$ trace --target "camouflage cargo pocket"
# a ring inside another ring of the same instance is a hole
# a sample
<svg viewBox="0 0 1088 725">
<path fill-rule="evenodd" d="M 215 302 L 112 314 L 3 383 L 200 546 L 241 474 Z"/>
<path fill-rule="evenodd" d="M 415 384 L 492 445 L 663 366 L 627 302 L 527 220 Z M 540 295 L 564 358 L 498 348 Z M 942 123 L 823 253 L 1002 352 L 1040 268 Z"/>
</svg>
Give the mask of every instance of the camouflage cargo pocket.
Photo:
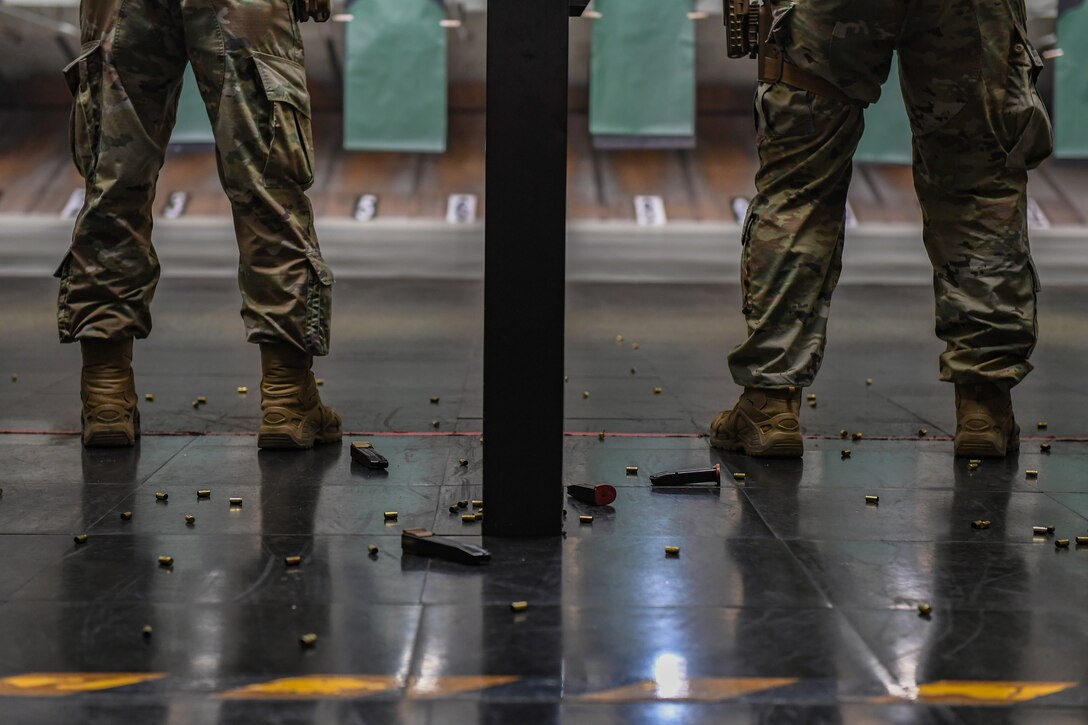
<svg viewBox="0 0 1088 725">
<path fill-rule="evenodd" d="M 269 115 L 271 132 L 268 154 L 262 172 L 262 182 L 269 188 L 279 188 L 297 185 L 307 190 L 312 184 L 314 172 L 310 101 L 306 85 L 305 71 L 303 66 L 288 59 L 261 53 L 253 53 L 252 57 L 257 69 L 265 95 L 270 107 Z"/>
<path fill-rule="evenodd" d="M 304 332 L 306 349 L 313 355 L 327 355 L 329 347 L 331 312 L 331 287 L 334 281 L 332 271 L 317 251 L 307 254 L 310 270 L 305 302 L 306 308 L 306 316 Z"/>
<path fill-rule="evenodd" d="M 813 137 L 817 132 L 816 119 L 813 104 L 819 100 L 812 94 L 781 83 L 760 83 L 755 100 L 757 137 L 773 140 L 778 140 Z"/>
<path fill-rule="evenodd" d="M 97 162 L 99 140 L 101 133 L 102 58 L 99 40 L 84 45 L 78 58 L 63 69 L 63 74 L 74 99 L 70 119 L 69 135 L 72 158 L 83 179 L 92 180 Z"/>
<path fill-rule="evenodd" d="M 53 276 L 60 280 L 58 298 L 58 326 L 62 341 L 70 338 L 70 331 L 71 311 L 68 301 L 71 288 L 71 269 L 73 261 L 73 254 L 70 249 L 65 255 Z"/>
<path fill-rule="evenodd" d="M 741 274 L 742 313 L 746 315 L 751 313 L 752 309 L 750 296 L 751 282 L 751 239 L 757 219 L 753 210 L 753 206 L 750 202 L 742 228 L 741 241 L 742 249 Z"/>
<path fill-rule="evenodd" d="M 1009 73 L 1005 105 L 1002 113 L 1003 133 L 1001 140 L 1007 155 L 1006 167 L 1017 169 L 1033 169 L 1052 154 L 1054 145 L 1053 129 L 1047 110 L 1036 89 L 1036 81 L 1043 67 L 1043 61 L 1022 30 L 1016 28 L 1009 56 Z"/>
</svg>

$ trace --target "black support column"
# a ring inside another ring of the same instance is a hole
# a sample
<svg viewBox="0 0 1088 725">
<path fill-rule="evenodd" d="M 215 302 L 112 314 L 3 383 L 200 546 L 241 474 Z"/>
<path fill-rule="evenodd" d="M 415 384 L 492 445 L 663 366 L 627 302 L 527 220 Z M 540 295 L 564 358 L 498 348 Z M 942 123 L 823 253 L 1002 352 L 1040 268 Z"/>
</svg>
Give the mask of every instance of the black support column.
<svg viewBox="0 0 1088 725">
<path fill-rule="evenodd" d="M 564 351 L 568 56 L 568 17 L 586 6 L 583 0 L 492 0 L 488 3 L 487 58 L 486 200 L 484 386 L 484 535 L 519 537 L 558 536 L 562 531 L 563 399 Z"/>
</svg>

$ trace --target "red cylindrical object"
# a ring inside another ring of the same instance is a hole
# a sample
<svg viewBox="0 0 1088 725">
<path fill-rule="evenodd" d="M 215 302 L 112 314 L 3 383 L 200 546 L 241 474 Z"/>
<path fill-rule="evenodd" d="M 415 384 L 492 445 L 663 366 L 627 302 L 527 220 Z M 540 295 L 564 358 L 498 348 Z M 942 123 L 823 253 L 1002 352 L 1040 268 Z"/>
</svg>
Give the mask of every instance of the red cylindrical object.
<svg viewBox="0 0 1088 725">
<path fill-rule="evenodd" d="M 612 503 L 617 497 L 617 493 L 616 488 L 608 484 L 591 485 L 583 485 L 576 484 L 567 486 L 567 494 L 583 503 L 598 506 L 605 506 Z"/>
</svg>

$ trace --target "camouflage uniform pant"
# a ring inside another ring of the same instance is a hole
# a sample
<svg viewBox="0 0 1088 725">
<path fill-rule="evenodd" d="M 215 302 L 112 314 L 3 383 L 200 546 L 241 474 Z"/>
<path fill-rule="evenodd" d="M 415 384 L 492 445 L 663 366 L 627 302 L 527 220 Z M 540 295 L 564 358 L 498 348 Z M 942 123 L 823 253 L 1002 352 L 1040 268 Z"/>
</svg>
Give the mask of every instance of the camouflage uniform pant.
<svg viewBox="0 0 1088 725">
<path fill-rule="evenodd" d="M 288 0 L 83 0 L 81 9 L 82 49 L 79 57 L 63 71 L 74 97 L 71 133 L 73 160 L 86 181 L 86 202 L 76 222 L 71 248 L 57 272 L 60 282 L 58 322 L 61 340 L 144 338 L 151 330 L 150 304 L 159 278 L 159 264 L 151 240 L 155 186 L 173 128 L 184 67 L 191 61 L 215 134 L 219 175 L 231 204 L 240 255 L 239 282 L 243 298 L 242 314 L 250 342 L 285 342 L 316 356 L 328 353 L 332 274 L 321 257 L 314 230 L 312 208 L 304 192 L 313 182 L 313 145 L 301 39 Z"/>
<path fill-rule="evenodd" d="M 1037 276 L 1029 253 L 1026 219 L 1026 172 L 1049 155 L 1053 143 L 1050 122 L 1033 83 L 1043 63 L 1026 37 L 1023 0 L 778 0 L 775 5 L 774 41 L 797 67 L 832 83 L 855 103 L 803 91 L 780 82 L 759 84 L 755 109 L 761 167 L 756 178 L 757 191 L 744 226 L 742 270 L 743 306 L 750 336 L 729 355 L 730 368 L 737 384 L 756 387 L 809 386 L 822 362 L 831 296 L 840 275 L 844 232 L 844 212 L 854 153 L 863 131 L 863 106 L 878 99 L 895 51 L 899 52 L 903 93 L 913 131 L 914 179 L 924 218 L 924 242 L 935 272 L 937 335 L 948 344 L 940 359 L 940 379 L 957 383 L 994 382 L 1007 387 L 1017 384 L 1032 368 L 1028 360 L 1037 338 L 1036 310 Z"/>
</svg>

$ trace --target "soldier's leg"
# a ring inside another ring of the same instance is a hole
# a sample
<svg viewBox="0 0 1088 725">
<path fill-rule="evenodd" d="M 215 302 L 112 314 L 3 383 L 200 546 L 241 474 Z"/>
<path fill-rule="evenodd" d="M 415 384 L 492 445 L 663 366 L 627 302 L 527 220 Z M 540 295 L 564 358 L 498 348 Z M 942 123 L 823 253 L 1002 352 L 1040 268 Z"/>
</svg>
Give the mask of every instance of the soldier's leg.
<svg viewBox="0 0 1088 725">
<path fill-rule="evenodd" d="M 1026 204 L 1027 170 L 1049 155 L 1051 144 L 1049 121 L 1032 83 L 1042 64 L 1024 32 L 1020 0 L 1001 2 L 927 0 L 931 10 L 909 27 L 902 46 L 904 91 L 914 130 L 915 184 L 923 210 L 925 244 L 934 267 L 938 336 L 948 344 L 940 359 L 940 379 L 963 384 L 989 383 L 1010 389 L 1032 369 L 1028 360 L 1036 341 L 1036 296 L 1038 284 L 1028 246 Z M 925 31 L 926 24 L 945 29 L 938 38 Z"/>
<path fill-rule="evenodd" d="M 314 156 L 302 42 L 289 0 L 256 3 L 239 0 L 182 0 L 188 50 L 214 129 L 220 178 L 231 202 L 240 254 L 239 280 L 243 298 L 242 313 L 249 341 L 261 345 L 262 376 L 261 391 L 262 422 L 257 440 L 260 448 L 306 449 L 316 444 L 341 440 L 341 417 L 321 402 L 311 369 L 313 356 L 328 353 L 332 274 L 321 255 L 314 228 L 313 209 L 304 191 L 312 184 Z"/>
<path fill-rule="evenodd" d="M 146 337 L 151 327 L 149 307 L 159 276 L 159 264 L 151 242 L 152 212 L 156 183 L 174 121 L 184 61 L 178 20 L 163 3 L 150 0 L 105 0 L 81 4 L 82 47 L 80 57 L 64 70 L 74 98 L 71 133 L 73 158 L 86 183 L 86 199 L 75 225 L 71 246 L 55 276 L 60 278 L 58 321 L 61 340 L 68 343 L 77 339 L 120 340 Z"/>
<path fill-rule="evenodd" d="M 322 258 L 315 233 L 312 207 L 305 193 L 313 181 L 313 146 L 302 42 L 289 0 L 256 3 L 237 0 L 182 0 L 188 50 L 215 132 L 220 179 L 231 202 L 240 256 L 239 281 L 243 299 L 242 315 L 250 343 L 289 345 L 308 355 L 324 355 L 328 352 L 332 273 Z"/>
<path fill-rule="evenodd" d="M 840 274 L 846 198 L 852 172 L 852 156 L 862 132 L 861 108 L 779 84 L 760 84 L 756 109 L 760 166 L 755 181 L 757 192 L 750 205 L 743 229 L 741 283 L 748 338 L 730 353 L 729 366 L 737 385 L 762 388 L 803 387 L 811 384 L 821 365 L 831 296 Z"/>
<path fill-rule="evenodd" d="M 799 426 L 800 388 L 811 384 L 822 361 L 831 296 L 840 275 L 847 193 L 852 171 L 852 157 L 863 131 L 862 105 L 877 99 L 890 67 L 892 44 L 904 12 L 899 2 L 840 0 L 777 7 L 772 37 L 789 62 L 829 84 L 835 95 L 809 92 L 782 82 L 760 84 L 756 99 L 757 141 L 761 165 L 756 178 L 757 194 L 753 200 L 743 229 L 742 290 L 749 337 L 728 357 L 733 378 L 746 390 L 735 407 L 720 414 L 711 424 L 711 445 L 759 456 L 797 456 L 804 450 Z"/>
<path fill-rule="evenodd" d="M 786 57 L 805 71 L 820 77 L 843 93 L 840 99 L 816 94 L 782 83 L 761 83 L 756 98 L 757 141 L 761 165 L 756 178 L 757 195 L 753 199 L 743 231 L 742 290 L 749 337 L 729 355 L 729 363 L 735 382 L 746 387 L 767 388 L 802 387 L 811 384 L 821 365 L 831 296 L 840 274 L 847 192 L 852 172 L 852 157 L 863 131 L 862 105 L 876 100 L 889 71 L 893 42 L 903 15 L 902 3 L 868 0 L 837 0 L 817 3 L 783 4 L 776 12 L 775 42 L 783 45 Z"/>
<path fill-rule="evenodd" d="M 1019 447 L 1019 429 L 1015 422 L 1009 390 L 1032 370 L 1028 360 L 1037 340 L 1036 299 L 1039 285 L 1029 250 L 1026 217 L 1027 170 L 1049 155 L 1052 145 L 1051 125 L 1033 84 L 1043 64 L 1027 39 L 1022 2 L 1018 0 L 996 3 L 962 0 L 949 3 L 930 0 L 903 37 L 903 85 L 915 135 L 915 183 L 924 214 L 925 243 L 934 268 L 938 336 L 948 344 L 940 359 L 940 379 L 956 383 L 957 431 L 953 449 L 961 456 L 1000 457 Z M 926 31 L 930 25 L 945 29 L 939 38 Z"/>
<path fill-rule="evenodd" d="M 62 342 L 80 341 L 83 361 L 81 380 L 81 439 L 86 446 L 132 446 L 140 433 L 132 360 L 132 338 L 146 336 L 152 328 L 149 309 L 160 271 L 151 240 L 151 216 L 156 182 L 174 120 L 183 64 L 179 18 L 162 3 L 149 0 L 127 0 L 106 0 L 81 5 L 82 48 L 79 58 L 64 70 L 74 97 L 71 133 L 73 158 L 86 183 L 86 199 L 75 225 L 71 247 L 57 272 L 60 282 L 58 321 Z"/>
</svg>

